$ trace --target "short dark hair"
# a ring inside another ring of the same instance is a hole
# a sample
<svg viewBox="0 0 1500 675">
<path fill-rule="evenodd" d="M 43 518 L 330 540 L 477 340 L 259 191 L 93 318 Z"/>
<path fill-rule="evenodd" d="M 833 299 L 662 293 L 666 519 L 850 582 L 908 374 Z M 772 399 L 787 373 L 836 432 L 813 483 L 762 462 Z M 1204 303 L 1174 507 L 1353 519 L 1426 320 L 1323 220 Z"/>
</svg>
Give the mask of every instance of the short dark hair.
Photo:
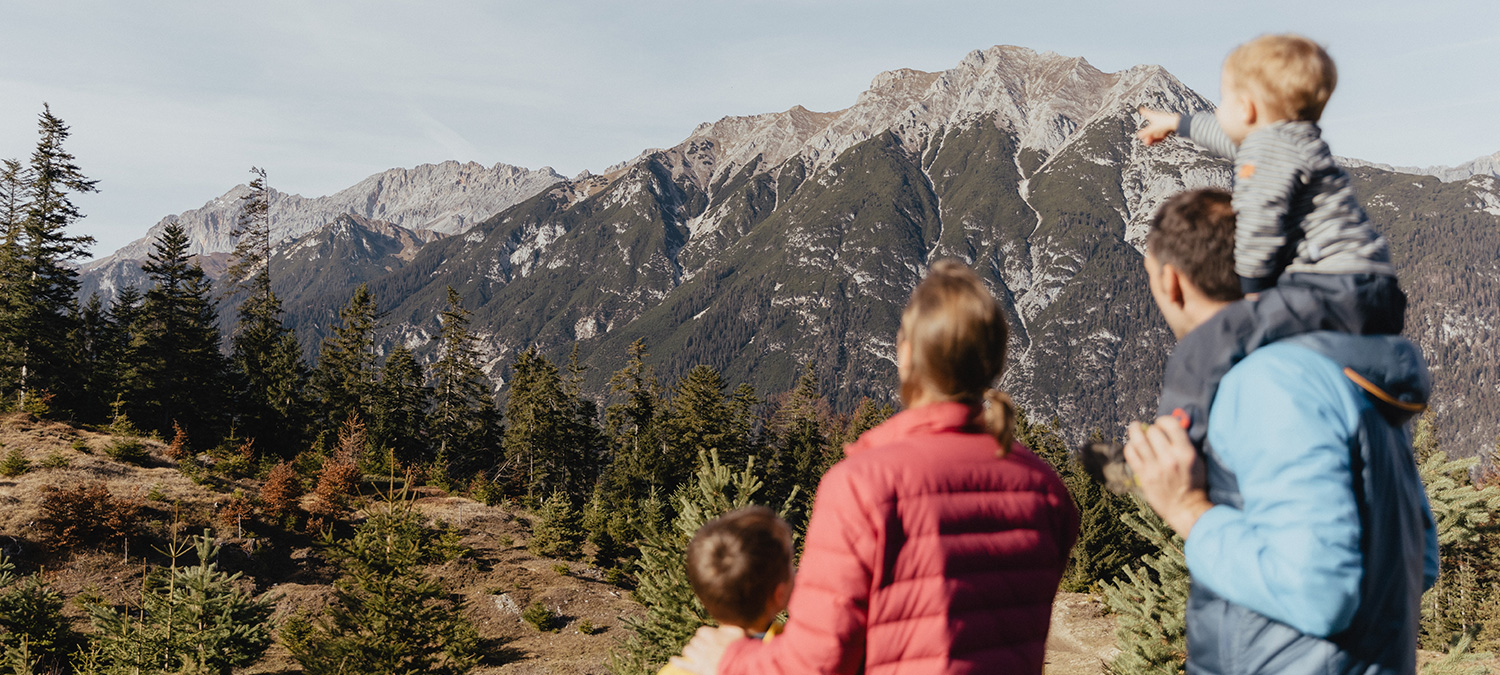
<svg viewBox="0 0 1500 675">
<path fill-rule="evenodd" d="M 690 584 L 710 615 L 725 624 L 747 627 L 762 617 L 769 599 L 779 584 L 789 579 L 793 551 L 791 530 L 787 523 L 765 506 L 749 506 L 732 511 L 707 523 L 694 535 L 687 549 L 687 571 Z"/>
<path fill-rule="evenodd" d="M 1209 298 L 1225 302 L 1239 300 L 1243 295 L 1239 279 L 1234 270 L 1235 215 L 1228 191 L 1209 188 L 1181 192 L 1168 199 L 1158 210 L 1151 222 L 1146 241 L 1147 250 L 1162 264 L 1171 264 Z"/>
</svg>

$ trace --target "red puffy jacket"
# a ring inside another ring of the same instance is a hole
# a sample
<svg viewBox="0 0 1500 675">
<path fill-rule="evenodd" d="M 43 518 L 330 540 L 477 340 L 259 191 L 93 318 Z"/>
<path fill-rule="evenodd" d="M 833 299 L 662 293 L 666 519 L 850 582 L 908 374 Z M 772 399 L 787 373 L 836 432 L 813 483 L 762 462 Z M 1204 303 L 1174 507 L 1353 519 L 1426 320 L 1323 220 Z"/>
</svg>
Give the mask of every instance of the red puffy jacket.
<svg viewBox="0 0 1500 675">
<path fill-rule="evenodd" d="M 847 457 L 825 474 L 816 496 L 784 633 L 776 641 L 738 640 L 727 649 L 718 671 L 722 675 L 765 675 L 787 673 L 1042 673 L 1052 601 L 1080 525 L 1077 510 L 1055 471 L 1018 442 L 1004 458 L 997 457 L 998 442 L 971 423 L 973 409 L 961 403 L 937 403 L 901 412 L 846 448 Z"/>
</svg>

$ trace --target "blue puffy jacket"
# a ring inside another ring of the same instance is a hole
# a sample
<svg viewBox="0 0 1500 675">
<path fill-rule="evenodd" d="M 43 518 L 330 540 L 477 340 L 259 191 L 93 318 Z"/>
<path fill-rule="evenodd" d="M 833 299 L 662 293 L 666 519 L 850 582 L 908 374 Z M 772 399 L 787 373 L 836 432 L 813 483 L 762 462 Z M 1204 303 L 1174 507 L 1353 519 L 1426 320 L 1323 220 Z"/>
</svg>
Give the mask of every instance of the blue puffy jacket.
<svg viewBox="0 0 1500 675">
<path fill-rule="evenodd" d="M 1322 623 L 1334 629 L 1325 636 L 1293 627 L 1294 618 L 1281 621 L 1224 597 L 1232 590 L 1253 598 L 1255 592 L 1237 588 L 1233 579 L 1216 578 L 1223 595 L 1195 576 L 1188 602 L 1188 672 L 1210 674 L 1273 673 L 1413 673 L 1421 595 L 1435 573 L 1435 535 L 1425 495 L 1412 455 L 1406 421 L 1425 404 L 1430 387 L 1426 367 L 1416 347 L 1403 338 L 1392 336 L 1360 336 L 1323 332 L 1289 338 L 1277 344 L 1301 347 L 1322 355 L 1344 369 L 1350 385 L 1365 393 L 1350 410 L 1356 421 L 1347 441 L 1349 476 L 1358 518 L 1358 551 L 1354 554 L 1357 597 Z M 1237 509 L 1243 508 L 1239 479 L 1206 442 L 1204 450 L 1211 502 Z M 1194 568 L 1193 538 L 1199 529 L 1189 535 L 1189 567 Z"/>
</svg>

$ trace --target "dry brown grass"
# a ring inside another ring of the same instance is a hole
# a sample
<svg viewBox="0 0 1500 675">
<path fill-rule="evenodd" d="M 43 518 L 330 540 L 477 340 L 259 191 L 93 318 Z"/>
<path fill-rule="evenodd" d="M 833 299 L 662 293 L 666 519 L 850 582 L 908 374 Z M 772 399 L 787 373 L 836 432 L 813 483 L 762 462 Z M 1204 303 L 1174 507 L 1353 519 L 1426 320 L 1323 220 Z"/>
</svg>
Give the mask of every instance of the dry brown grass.
<svg viewBox="0 0 1500 675">
<path fill-rule="evenodd" d="M 608 653 L 625 634 L 622 618 L 643 613 L 627 591 L 603 582 L 602 571 L 581 563 L 570 563 L 568 576 L 553 568 L 562 561 L 536 557 L 524 549 L 530 530 L 527 515 L 506 507 L 491 507 L 430 488 L 416 489 L 417 507 L 433 524 L 445 523 L 458 529 L 472 554 L 428 569 L 464 600 L 489 654 L 475 674 L 603 674 Z M 18 415 L 0 416 L 0 443 L 21 449 L 34 464 L 31 471 L 17 478 L 0 480 L 0 534 L 37 542 L 36 522 L 43 487 L 102 481 L 113 495 L 144 495 L 155 491 L 162 500 L 146 502 L 163 519 L 177 513 L 194 523 L 181 529 L 191 533 L 225 511 L 236 487 L 246 495 L 261 494 L 262 484 L 252 479 L 201 486 L 179 473 L 165 455 L 165 443 L 146 441 L 154 459 L 147 468 L 121 464 L 104 457 L 101 450 L 113 437 Z M 320 557 L 314 537 L 261 524 L 250 528 L 255 538 L 235 539 L 233 529 L 220 527 L 222 570 L 245 572 L 244 583 L 276 597 L 276 622 L 297 611 L 318 612 L 328 604 L 337 570 Z M 44 573 L 49 584 L 69 598 L 86 591 L 99 594 L 112 604 L 138 603 L 142 580 L 149 566 L 166 562 L 151 547 L 134 544 L 127 559 L 120 550 L 80 551 L 68 557 L 48 559 Z M 1113 648 L 1113 619 L 1099 611 L 1098 602 L 1080 594 L 1062 594 L 1055 608 L 1046 672 L 1058 675 L 1093 675 Z M 541 633 L 521 619 L 520 610 L 536 601 L 564 617 L 557 633 Z M 299 670 L 278 643 L 263 660 L 243 673 L 285 673 Z M 37 463 L 53 451 L 68 457 L 69 467 L 43 470 Z M 89 443 L 96 454 L 79 453 L 68 446 L 79 438 Z M 579 634 L 577 625 L 586 620 L 597 628 L 593 635 Z M 25 557 L 46 557 L 48 552 L 32 546 Z M 84 626 L 72 602 L 68 610 Z M 357 509 L 349 516 L 356 521 L 364 516 Z"/>
</svg>

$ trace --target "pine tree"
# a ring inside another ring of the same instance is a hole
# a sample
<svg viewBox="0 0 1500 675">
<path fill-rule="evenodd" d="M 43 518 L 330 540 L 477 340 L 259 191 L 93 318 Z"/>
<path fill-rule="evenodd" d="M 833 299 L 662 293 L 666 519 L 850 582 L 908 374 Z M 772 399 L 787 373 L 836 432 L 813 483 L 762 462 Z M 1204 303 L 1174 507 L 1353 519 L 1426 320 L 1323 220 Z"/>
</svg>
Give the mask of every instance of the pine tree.
<svg viewBox="0 0 1500 675">
<path fill-rule="evenodd" d="M 370 432 L 372 446 L 383 448 L 389 448 L 398 461 L 409 464 L 430 460 L 427 411 L 430 406 L 431 392 L 424 384 L 425 379 L 421 366 L 407 347 L 398 345 L 387 358 L 382 368 L 377 390 Z"/>
<path fill-rule="evenodd" d="M 564 391 L 561 375 L 557 368 L 533 346 L 519 352 L 512 367 L 505 417 L 506 424 L 502 444 L 507 477 L 503 478 L 511 494 L 523 494 L 533 500 L 537 495 L 564 489 L 567 484 L 565 446 L 568 426 L 572 420 L 572 411 Z"/>
<path fill-rule="evenodd" d="M 1137 512 L 1121 517 L 1128 527 L 1156 548 L 1156 553 L 1144 556 L 1139 561 L 1144 564 L 1126 566 L 1120 579 L 1102 584 L 1106 602 L 1118 617 L 1117 639 L 1120 652 L 1109 664 L 1109 672 L 1120 675 L 1175 675 L 1183 672 L 1186 658 L 1186 633 L 1185 610 L 1190 581 L 1183 551 L 1184 542 L 1143 501 L 1136 499 Z"/>
<path fill-rule="evenodd" d="M 736 419 L 737 408 L 725 394 L 726 385 L 717 370 L 705 365 L 699 365 L 691 369 L 676 385 L 666 405 L 661 423 L 661 433 L 669 454 L 660 461 L 662 472 L 658 480 L 664 489 L 673 489 L 685 480 L 693 468 L 694 459 L 700 452 L 715 449 L 726 464 L 737 466 L 743 464 L 748 456 L 749 439 L 744 435 Z"/>
<path fill-rule="evenodd" d="M 113 321 L 110 313 L 97 294 L 93 294 L 81 309 L 74 323 L 75 332 L 72 338 L 78 370 L 78 387 L 80 395 L 74 406 L 74 411 L 79 420 L 97 423 L 107 418 L 109 404 L 119 392 L 121 360 L 124 352 L 120 347 L 119 329 Z"/>
<path fill-rule="evenodd" d="M 7 557 L 0 556 L 0 650 L 16 665 L 24 663 L 37 672 L 60 671 L 81 643 L 81 637 L 72 629 L 70 621 L 63 614 L 64 600 L 61 594 L 41 582 L 35 574 L 22 578 L 14 574 L 15 568 Z"/>
<path fill-rule="evenodd" d="M 22 261 L 21 238 L 24 227 L 24 202 L 28 179 L 22 164 L 14 159 L 0 160 L 0 398 L 0 409 L 3 409 L 10 392 L 19 391 L 21 367 L 24 362 L 21 335 L 21 313 L 29 301 L 27 280 L 21 269 Z"/>
<path fill-rule="evenodd" d="M 585 395 L 582 388 L 587 369 L 581 362 L 579 346 L 575 343 L 570 355 L 563 387 L 564 407 L 570 416 L 565 425 L 560 456 L 565 490 L 576 500 L 581 501 L 593 492 L 598 483 L 606 456 L 608 443 L 599 424 L 599 407 L 594 400 Z"/>
<path fill-rule="evenodd" d="M 7 236 L 16 240 L 7 258 L 7 315 L 0 341 L 17 364 L 15 386 L 18 407 L 24 407 L 28 392 L 46 391 L 73 399 L 74 368 L 67 338 L 72 334 L 76 313 L 77 273 L 71 261 L 85 256 L 93 238 L 68 236 L 65 230 L 83 216 L 72 201 L 72 195 L 97 191 L 97 182 L 85 177 L 63 145 L 70 134 L 68 126 L 45 106 L 39 120 L 39 140 L 23 178 L 9 178 L 12 206 L 15 186 L 23 186 L 24 207 L 18 233 L 13 223 Z"/>
<path fill-rule="evenodd" d="M 211 437 L 222 431 L 220 424 L 224 414 L 226 361 L 219 350 L 220 337 L 216 325 L 216 311 L 210 284 L 200 266 L 189 259 L 187 234 L 178 223 L 167 224 L 142 269 L 153 284 L 147 291 L 136 324 L 131 349 L 130 404 L 137 410 L 131 417 L 148 428 L 163 434 L 170 432 L 175 420 L 196 437 Z"/>
<path fill-rule="evenodd" d="M 1414 447 L 1421 461 L 1418 467 L 1438 529 L 1440 553 L 1440 574 L 1436 585 L 1423 595 L 1422 645 L 1430 649 L 1449 651 L 1481 633 L 1488 623 L 1500 622 L 1500 617 L 1491 616 L 1483 610 L 1494 603 L 1496 572 L 1489 563 L 1494 554 L 1490 543 L 1500 523 L 1493 517 L 1500 505 L 1500 485 L 1475 486 L 1471 477 L 1480 457 L 1450 460 L 1439 446 L 1436 426 L 1425 416 L 1415 422 Z"/>
<path fill-rule="evenodd" d="M 1125 565 L 1154 550 L 1126 524 L 1123 517 L 1136 511 L 1136 506 L 1129 498 L 1112 494 L 1078 468 L 1059 434 L 1060 421 L 1055 419 L 1045 426 L 1032 422 L 1025 410 L 1017 410 L 1017 439 L 1057 470 L 1080 512 L 1080 533 L 1062 582 L 1062 588 L 1071 591 L 1089 591 L 1097 582 L 1114 580 Z"/>
<path fill-rule="evenodd" d="M 595 546 L 594 565 L 606 572 L 606 579 L 623 577 L 622 562 L 628 558 L 635 533 L 627 511 L 611 507 L 605 500 L 602 485 L 597 485 L 584 511 L 583 522 L 587 541 Z"/>
<path fill-rule="evenodd" d="M 241 383 L 237 404 L 246 437 L 260 439 L 263 447 L 271 447 L 283 456 L 293 455 L 300 445 L 300 431 L 305 425 L 305 406 L 301 395 L 307 379 L 307 369 L 301 358 L 301 348 L 293 333 L 284 325 L 280 300 L 272 289 L 271 262 L 272 244 L 269 211 L 269 190 L 264 169 L 252 168 L 253 179 L 248 193 L 242 197 L 238 223 L 232 234 L 237 238 L 233 265 L 225 272 L 232 285 L 230 291 L 244 293 L 238 311 L 238 323 L 233 336 L 233 362 L 237 378 Z"/>
<path fill-rule="evenodd" d="M 327 551 L 344 572 L 334 586 L 334 602 L 316 622 L 298 615 L 284 624 L 280 637 L 308 675 L 337 675 L 354 673 L 458 675 L 470 671 L 478 660 L 478 634 L 463 613 L 462 602 L 456 601 L 441 582 L 423 573 L 422 565 L 444 562 L 444 548 L 436 545 L 434 533 L 425 526 L 409 500 L 399 499 L 373 511 L 349 539 L 329 543 Z"/>
<path fill-rule="evenodd" d="M 608 406 L 605 413 L 606 433 L 612 452 L 612 461 L 603 469 L 604 501 L 616 508 L 627 508 L 644 500 L 653 489 L 661 491 L 658 457 L 664 452 L 659 430 L 659 418 L 662 407 L 661 387 L 650 366 L 645 363 L 648 353 L 643 339 L 637 339 L 628 349 L 629 359 L 625 366 L 611 376 L 609 386 L 611 396 L 623 396 L 623 400 Z"/>
<path fill-rule="evenodd" d="M 96 672 L 112 675 L 117 674 L 175 673 L 189 664 L 222 675 L 258 661 L 273 640 L 269 622 L 273 609 L 270 597 L 255 598 L 237 587 L 241 573 L 227 574 L 217 569 L 218 551 L 207 531 L 191 542 L 199 564 L 180 568 L 176 561 L 189 550 L 187 546 L 170 549 L 171 565 L 163 574 L 148 577 L 138 615 L 119 611 L 101 601 L 85 605 L 96 633 Z"/>
<path fill-rule="evenodd" d="M 690 588 L 687 578 L 685 559 L 688 542 L 703 524 L 734 509 L 755 503 L 763 484 L 757 476 L 753 457 L 738 473 L 721 463 L 715 451 L 700 453 L 695 474 L 673 495 L 677 514 L 668 528 L 647 518 L 642 524 L 641 556 L 636 565 L 638 585 L 633 596 L 647 609 L 644 617 L 624 619 L 631 633 L 611 656 L 609 666 L 615 675 L 644 675 L 656 672 L 670 656 L 679 652 L 699 626 L 714 623 Z M 791 499 L 782 505 L 781 513 L 785 515 Z"/>
<path fill-rule="evenodd" d="M 581 545 L 585 538 L 581 514 L 573 505 L 569 496 L 562 489 L 556 489 L 543 503 L 538 513 L 531 537 L 528 541 L 528 550 L 539 556 L 575 560 L 580 559 L 582 554 Z"/>
<path fill-rule="evenodd" d="M 767 425 L 769 438 L 767 457 L 768 494 L 775 499 L 786 499 L 795 491 L 802 493 L 805 502 L 809 508 L 823 473 L 842 456 L 841 448 L 831 448 L 826 427 L 828 416 L 827 403 L 819 394 L 819 383 L 813 364 L 809 362 L 792 390 L 782 395 Z M 799 509 L 793 520 L 799 524 L 803 522 L 805 509 Z"/>
<path fill-rule="evenodd" d="M 868 398 L 863 398 L 858 404 L 854 413 L 837 436 L 835 445 L 840 448 L 856 441 L 867 431 L 877 426 L 896 414 L 894 409 L 890 404 L 880 405 Z"/>
<path fill-rule="evenodd" d="M 379 317 L 373 297 L 364 283 L 355 289 L 348 305 L 340 313 L 341 325 L 333 327 L 333 333 L 322 342 L 317 364 L 310 381 L 312 396 L 318 407 L 318 417 L 327 429 L 339 424 L 355 413 L 362 419 L 369 419 L 376 388 L 376 364 L 375 333 Z"/>
<path fill-rule="evenodd" d="M 474 338 L 468 330 L 470 312 L 462 306 L 462 297 L 451 286 L 448 290 L 447 306 L 440 316 L 441 330 L 437 338 L 439 357 L 432 367 L 434 405 L 428 421 L 439 456 L 447 460 L 454 475 L 465 475 L 488 470 L 496 464 L 501 430 L 498 411 L 494 402 L 490 382 L 479 366 L 479 354 Z"/>
</svg>

